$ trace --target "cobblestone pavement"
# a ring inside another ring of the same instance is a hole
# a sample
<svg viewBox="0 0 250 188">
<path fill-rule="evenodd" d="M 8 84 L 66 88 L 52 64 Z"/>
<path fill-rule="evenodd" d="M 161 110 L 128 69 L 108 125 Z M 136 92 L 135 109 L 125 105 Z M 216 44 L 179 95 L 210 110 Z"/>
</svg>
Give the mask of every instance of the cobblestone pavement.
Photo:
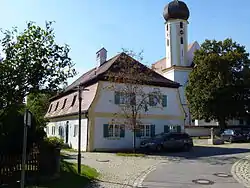
<svg viewBox="0 0 250 188">
<path fill-rule="evenodd" d="M 82 163 L 97 169 L 101 173 L 100 181 L 95 182 L 86 188 L 131 188 L 143 185 L 149 187 L 156 187 L 146 183 L 153 177 L 152 181 L 157 181 L 162 183 L 156 186 L 162 186 L 168 183 L 166 181 L 170 177 L 174 178 L 179 181 L 179 177 L 181 176 L 183 180 L 188 181 L 199 177 L 200 176 L 210 179 L 216 182 L 213 186 L 206 186 L 209 187 L 216 187 L 224 185 L 231 188 L 241 188 L 241 185 L 237 185 L 236 179 L 237 180 L 241 179 L 239 177 L 234 180 L 233 177 L 224 179 L 219 177 L 217 180 L 213 173 L 222 173 L 222 172 L 230 174 L 231 168 L 234 163 L 244 157 L 250 154 L 250 144 L 235 144 L 216 146 L 217 147 L 205 145 L 196 146 L 192 152 L 170 153 L 163 153 L 159 155 L 140 157 L 124 157 L 109 153 L 82 153 Z M 244 174 L 250 174 L 243 166 L 247 165 L 244 160 L 244 165 L 238 166 L 234 165 L 237 169 L 236 173 L 240 172 L 244 172 Z M 72 154 L 72 152 L 67 160 L 71 162 L 76 162 L 77 154 Z M 185 184 L 184 187 L 194 187 L 193 184 Z M 198 187 L 202 185 L 199 185 L 195 187 Z M 178 186 L 176 185 L 172 187 Z"/>
<path fill-rule="evenodd" d="M 133 187 L 133 184 L 137 181 L 139 181 L 143 174 L 147 173 L 150 169 L 161 162 L 166 162 L 167 158 L 163 157 L 161 158 L 156 156 L 148 157 L 130 157 L 116 156 L 115 154 L 105 153 L 83 153 L 82 164 L 84 164 L 94 168 L 101 174 L 100 181 L 95 182 L 86 188 L 122 188 Z M 77 154 L 70 154 L 67 161 L 72 162 L 76 162 Z"/>
<path fill-rule="evenodd" d="M 248 156 L 236 162 L 232 167 L 231 172 L 233 176 L 235 179 L 246 187 L 250 188 L 250 156 Z"/>
</svg>

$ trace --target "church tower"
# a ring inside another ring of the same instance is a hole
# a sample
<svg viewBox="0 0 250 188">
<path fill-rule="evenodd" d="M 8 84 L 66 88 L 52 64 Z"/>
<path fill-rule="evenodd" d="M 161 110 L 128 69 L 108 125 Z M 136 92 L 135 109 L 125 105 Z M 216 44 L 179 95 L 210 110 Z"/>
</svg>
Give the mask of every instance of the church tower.
<svg viewBox="0 0 250 188">
<path fill-rule="evenodd" d="M 165 30 L 166 52 L 165 68 L 166 69 L 162 70 L 162 74 L 167 78 L 174 81 L 178 82 L 182 85 L 179 89 L 180 96 L 181 102 L 186 113 L 186 117 L 185 124 L 190 126 L 191 122 L 190 113 L 187 104 L 185 94 L 185 87 L 188 80 L 188 76 L 192 69 L 192 68 L 188 59 L 188 20 L 190 13 L 188 8 L 186 4 L 181 1 L 175 0 L 166 5 L 164 9 L 163 16 L 165 20 Z"/>
<path fill-rule="evenodd" d="M 188 37 L 187 33 L 188 29 L 188 26 L 189 10 L 185 3 L 175 0 L 170 3 L 164 8 L 164 12 L 163 14 L 165 21 L 166 19 L 165 25 L 165 29 L 166 51 L 166 59 L 167 63 L 166 68 L 168 68 L 172 66 L 188 66 L 187 63 L 187 57 Z"/>
</svg>

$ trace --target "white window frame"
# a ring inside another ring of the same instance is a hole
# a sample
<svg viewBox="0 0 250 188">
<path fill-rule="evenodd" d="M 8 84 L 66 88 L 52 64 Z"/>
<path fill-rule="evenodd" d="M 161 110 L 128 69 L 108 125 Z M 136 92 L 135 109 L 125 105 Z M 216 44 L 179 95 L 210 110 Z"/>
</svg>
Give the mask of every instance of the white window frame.
<svg viewBox="0 0 250 188">
<path fill-rule="evenodd" d="M 131 101 L 129 101 L 129 96 L 125 93 L 121 92 L 120 95 L 119 101 L 120 99 L 119 103 L 122 104 L 127 104 Z"/>
<path fill-rule="evenodd" d="M 154 94 L 148 94 L 150 95 L 148 99 L 149 101 L 148 101 L 150 106 L 153 107 L 155 107 L 159 105 L 160 104 L 158 98 L 157 100 L 157 96 Z M 150 103 L 151 96 L 152 98 L 153 96 L 153 104 Z"/>
<path fill-rule="evenodd" d="M 55 126 L 52 126 L 52 135 L 55 135 Z"/>
<path fill-rule="evenodd" d="M 73 137 L 76 137 L 78 134 L 78 125 L 76 123 L 73 128 Z"/>
<path fill-rule="evenodd" d="M 149 124 L 142 124 L 144 125 L 140 125 L 140 136 L 143 138 L 147 138 L 151 137 L 151 125 Z"/>
<path fill-rule="evenodd" d="M 122 125 L 120 124 L 110 124 L 108 130 L 109 130 L 108 133 L 108 138 L 120 138 L 121 128 Z"/>
<path fill-rule="evenodd" d="M 59 126 L 58 131 L 58 133 L 60 137 L 64 137 L 64 128 L 61 126 Z"/>
</svg>

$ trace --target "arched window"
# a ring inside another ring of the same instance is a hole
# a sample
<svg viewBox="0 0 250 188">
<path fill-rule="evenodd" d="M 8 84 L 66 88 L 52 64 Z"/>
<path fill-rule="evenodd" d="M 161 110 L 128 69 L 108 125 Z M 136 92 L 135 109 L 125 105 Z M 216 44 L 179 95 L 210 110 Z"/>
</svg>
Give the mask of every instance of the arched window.
<svg viewBox="0 0 250 188">
<path fill-rule="evenodd" d="M 168 27 L 169 27 L 167 23 L 167 32 L 169 29 Z"/>
<path fill-rule="evenodd" d="M 183 28 L 183 22 L 180 22 L 180 28 Z"/>
<path fill-rule="evenodd" d="M 183 37 L 181 37 L 180 40 L 181 44 L 183 44 Z"/>
<path fill-rule="evenodd" d="M 169 39 L 167 39 L 167 46 L 169 46 Z"/>
</svg>

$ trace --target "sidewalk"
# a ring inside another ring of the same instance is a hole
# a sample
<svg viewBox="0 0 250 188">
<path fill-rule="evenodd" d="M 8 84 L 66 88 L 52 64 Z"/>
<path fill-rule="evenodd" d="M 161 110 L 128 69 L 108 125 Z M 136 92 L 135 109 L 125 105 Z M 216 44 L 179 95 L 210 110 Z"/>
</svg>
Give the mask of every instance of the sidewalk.
<svg viewBox="0 0 250 188">
<path fill-rule="evenodd" d="M 232 168 L 231 172 L 233 176 L 237 181 L 245 186 L 245 187 L 250 188 L 250 156 L 248 156 L 236 162 L 232 167 Z"/>
</svg>

